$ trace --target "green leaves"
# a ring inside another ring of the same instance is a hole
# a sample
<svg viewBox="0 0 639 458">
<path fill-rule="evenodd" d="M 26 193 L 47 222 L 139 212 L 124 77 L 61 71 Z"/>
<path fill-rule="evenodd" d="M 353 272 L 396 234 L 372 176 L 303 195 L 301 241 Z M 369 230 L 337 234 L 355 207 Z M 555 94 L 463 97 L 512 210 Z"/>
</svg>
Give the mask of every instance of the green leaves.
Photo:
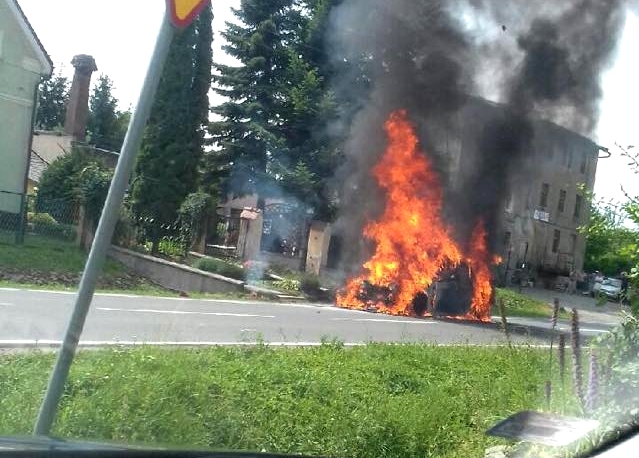
<svg viewBox="0 0 639 458">
<path fill-rule="evenodd" d="M 121 147 L 126 131 L 122 129 L 119 120 L 122 115 L 117 109 L 117 99 L 112 95 L 113 83 L 107 75 L 101 74 L 98 79 L 95 85 L 89 100 L 89 116 L 87 125 L 87 129 L 90 136 L 90 142 L 101 148 L 113 151 L 119 151 Z"/>
<path fill-rule="evenodd" d="M 35 122 L 38 129 L 47 130 L 53 130 L 63 127 L 65 120 L 66 108 L 69 92 L 69 84 L 68 79 L 60 74 L 58 74 L 42 81 L 39 86 L 38 105 Z"/>
<path fill-rule="evenodd" d="M 193 24 L 176 35 L 170 49 L 147 126 L 142 148 L 139 154 L 132 189 L 132 209 L 143 231 L 143 238 L 152 242 L 152 252 L 156 252 L 160 240 L 176 222 L 181 202 L 199 187 L 199 165 L 203 153 L 204 137 L 204 127 L 208 122 L 208 95 L 211 77 L 212 12 L 209 5 L 198 17 Z"/>
<path fill-rule="evenodd" d="M 235 13 L 239 23 L 228 25 L 223 35 L 229 43 L 226 50 L 241 62 L 240 66 L 215 65 L 218 73 L 213 77 L 215 91 L 231 100 L 211 109 L 222 118 L 210 125 L 211 143 L 220 146 L 218 150 L 206 154 L 204 164 L 208 189 L 220 187 L 235 194 L 256 193 L 264 195 L 281 191 L 318 210 L 316 216 L 330 216 L 332 205 L 327 179 L 334 175 L 340 156 L 334 135 L 329 135 L 329 125 L 337 116 L 334 95 L 329 91 L 326 77 L 329 71 L 323 43 L 329 8 L 335 0 L 281 0 L 277 1 L 255 0 L 244 3 Z"/>
</svg>

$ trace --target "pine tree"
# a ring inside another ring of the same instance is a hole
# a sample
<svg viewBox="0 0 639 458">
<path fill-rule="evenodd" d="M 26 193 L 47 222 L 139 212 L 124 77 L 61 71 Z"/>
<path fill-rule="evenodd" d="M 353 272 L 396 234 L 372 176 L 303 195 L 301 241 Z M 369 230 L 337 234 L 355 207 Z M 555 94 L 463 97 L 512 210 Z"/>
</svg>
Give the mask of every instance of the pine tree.
<svg viewBox="0 0 639 458">
<path fill-rule="evenodd" d="M 190 26 L 176 35 L 171 46 L 151 112 L 142 147 L 138 157 L 132 192 L 132 209 L 145 229 L 147 238 L 153 243 L 153 251 L 156 252 L 164 229 L 175 222 L 180 205 L 186 196 L 198 188 L 198 166 L 202 155 L 204 139 L 204 128 L 208 121 L 208 95 L 211 77 L 212 10 L 209 5 Z"/>
<path fill-rule="evenodd" d="M 284 76 L 290 58 L 287 42 L 293 35 L 291 31 L 297 18 L 292 8 L 295 0 L 243 0 L 240 8 L 232 10 L 239 23 L 227 23 L 225 32 L 220 33 L 229 44 L 222 49 L 240 61 L 241 66 L 213 65 L 217 72 L 213 79 L 217 93 L 229 99 L 211 110 L 222 119 L 210 125 L 211 140 L 220 148 L 207 154 L 205 165 L 207 183 L 213 192 L 218 184 L 226 191 L 238 194 L 255 193 L 266 194 L 273 181 L 269 173 L 269 165 L 274 157 L 281 155 L 285 143 L 281 134 Z"/>
<path fill-rule="evenodd" d="M 117 108 L 118 101 L 112 94 L 113 84 L 107 75 L 102 74 L 99 77 L 93 89 L 89 102 L 89 116 L 87 125 L 87 129 L 92 143 L 98 147 L 114 151 L 119 151 L 123 140 L 122 132 L 119 128 L 118 121 L 119 114 Z"/>
<path fill-rule="evenodd" d="M 330 8 L 341 0 L 253 0 L 242 2 L 241 8 L 234 11 L 238 24 L 227 23 L 227 29 L 222 34 L 230 44 L 224 49 L 241 62 L 240 66 L 215 65 L 218 73 L 214 78 L 216 92 L 229 100 L 211 110 L 222 119 L 211 124 L 210 133 L 217 148 L 206 154 L 205 169 L 208 187 L 236 194 L 256 193 L 262 196 L 280 193 L 296 198 L 315 211 L 316 216 L 330 219 L 334 200 L 327 179 L 333 176 L 340 156 L 336 138 L 329 136 L 328 123 L 337 117 L 335 97 L 329 89 L 330 67 L 324 44 Z"/>
<path fill-rule="evenodd" d="M 42 81 L 39 86 L 38 105 L 36 116 L 36 128 L 44 130 L 52 130 L 60 128 L 64 125 L 66 112 L 66 107 L 69 91 L 69 83 L 67 78 L 58 73 L 58 74 Z"/>
</svg>

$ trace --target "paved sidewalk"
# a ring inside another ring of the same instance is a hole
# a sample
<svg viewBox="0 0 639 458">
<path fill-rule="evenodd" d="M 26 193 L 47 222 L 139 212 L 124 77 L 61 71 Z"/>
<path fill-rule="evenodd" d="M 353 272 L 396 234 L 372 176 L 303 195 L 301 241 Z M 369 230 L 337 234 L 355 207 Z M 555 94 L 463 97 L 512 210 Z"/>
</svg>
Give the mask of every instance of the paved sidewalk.
<svg viewBox="0 0 639 458">
<path fill-rule="evenodd" d="M 609 302 L 599 306 L 594 298 L 580 294 L 572 295 L 555 291 L 536 288 L 523 288 L 520 293 L 552 304 L 555 298 L 559 299 L 560 306 L 569 311 L 573 308 L 578 309 L 579 320 L 581 333 L 585 336 L 592 337 L 605 332 L 620 324 L 623 318 L 624 308 L 620 304 Z M 550 318 L 509 317 L 508 322 L 513 329 L 521 328 L 529 333 L 546 334 L 551 335 L 551 325 Z M 569 320 L 559 319 L 557 325 L 557 330 L 568 334 L 572 328 Z M 496 316 L 492 318 L 494 322 L 501 323 L 500 317 Z"/>
</svg>

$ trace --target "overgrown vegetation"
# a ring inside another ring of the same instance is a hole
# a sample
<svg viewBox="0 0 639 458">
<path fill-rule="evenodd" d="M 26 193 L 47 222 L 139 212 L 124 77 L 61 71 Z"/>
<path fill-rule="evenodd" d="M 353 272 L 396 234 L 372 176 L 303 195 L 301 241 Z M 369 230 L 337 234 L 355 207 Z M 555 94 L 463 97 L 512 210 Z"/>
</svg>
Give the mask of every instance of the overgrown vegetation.
<svg viewBox="0 0 639 458">
<path fill-rule="evenodd" d="M 245 281 L 246 273 L 242 266 L 218 259 L 217 258 L 205 257 L 197 260 L 193 265 L 195 268 L 227 277 Z"/>
<path fill-rule="evenodd" d="M 519 410 L 539 407 L 543 402 L 543 369 L 547 361 L 546 352 L 527 348 L 435 347 L 420 345 L 373 345 L 348 349 L 335 342 L 314 348 L 275 349 L 260 345 L 250 348 L 212 348 L 204 350 L 165 350 L 154 348 L 82 352 L 74 363 L 53 434 L 57 436 L 202 448 L 259 450 L 368 458 L 482 456 L 486 447 L 501 441 L 485 436 L 484 431 L 499 420 Z M 0 361 L 0 434 L 29 434 L 53 359 L 53 354 L 4 355 Z"/>
<path fill-rule="evenodd" d="M 545 302 L 516 292 L 505 288 L 496 288 L 495 293 L 495 306 L 503 300 L 506 316 L 514 316 L 548 318 L 552 312 L 552 306 Z M 567 311 L 559 311 L 560 318 L 568 318 Z M 492 312 L 493 315 L 500 315 L 500 311 L 495 308 Z"/>
</svg>

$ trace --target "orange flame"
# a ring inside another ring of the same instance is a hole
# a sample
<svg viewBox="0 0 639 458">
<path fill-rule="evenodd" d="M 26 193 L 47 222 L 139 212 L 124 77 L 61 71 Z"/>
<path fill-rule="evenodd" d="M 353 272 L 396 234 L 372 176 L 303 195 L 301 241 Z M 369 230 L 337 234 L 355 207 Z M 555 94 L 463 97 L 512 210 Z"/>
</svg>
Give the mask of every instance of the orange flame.
<svg viewBox="0 0 639 458">
<path fill-rule="evenodd" d="M 365 272 L 349 281 L 337 297 L 337 305 L 344 308 L 365 309 L 373 306 L 380 312 L 398 315 L 411 315 L 415 313 L 412 307 L 413 299 L 429 287 L 445 269 L 457 267 L 465 260 L 470 268 L 473 287 L 473 295 L 469 315 L 463 318 L 486 320 L 490 318 L 490 303 L 492 292 L 490 267 L 487 260 L 491 259 L 486 242 L 486 233 L 483 223 L 479 222 L 474 230 L 468 256 L 463 254 L 441 216 L 443 196 L 441 183 L 426 155 L 419 150 L 417 137 L 404 109 L 391 114 L 385 125 L 388 141 L 388 146 L 383 156 L 373 169 L 372 174 L 386 194 L 386 203 L 383 213 L 377 221 L 369 222 L 364 229 L 364 236 L 375 242 L 375 253 L 363 266 Z M 360 292 L 364 282 L 383 288 L 394 288 L 392 305 L 381 300 L 362 299 Z"/>
</svg>

